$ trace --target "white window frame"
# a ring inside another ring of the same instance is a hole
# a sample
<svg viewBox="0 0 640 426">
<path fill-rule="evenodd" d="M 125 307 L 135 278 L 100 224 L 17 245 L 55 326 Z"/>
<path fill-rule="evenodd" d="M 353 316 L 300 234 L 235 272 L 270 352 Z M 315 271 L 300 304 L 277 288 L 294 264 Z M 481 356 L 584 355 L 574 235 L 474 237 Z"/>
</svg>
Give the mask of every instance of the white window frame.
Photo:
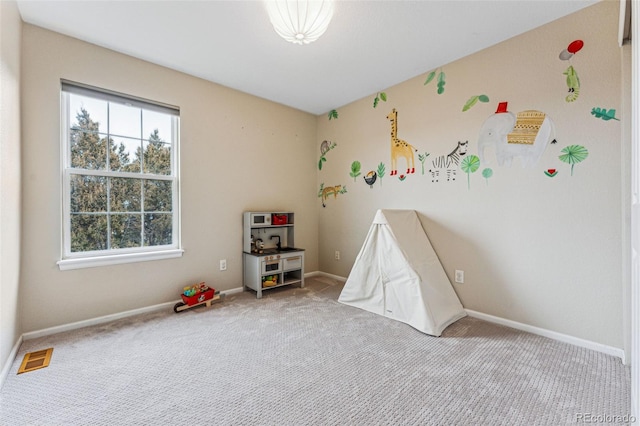
<svg viewBox="0 0 640 426">
<path fill-rule="evenodd" d="M 60 270 L 66 270 L 154 260 L 174 258 L 182 256 L 180 232 L 180 215 L 179 142 L 179 108 L 177 107 L 61 79 L 61 175 L 62 197 L 61 258 L 57 263 Z M 172 245 L 147 246 L 129 248 L 79 252 L 71 252 L 71 178 L 74 174 L 141 179 L 166 180 L 172 182 Z M 171 114 L 174 118 L 172 122 L 171 175 L 121 172 L 106 170 L 92 170 L 71 168 L 70 133 L 72 114 L 70 107 L 70 97 L 72 93 L 103 100 L 112 103 L 131 105 L 147 110 L 157 111 Z"/>
</svg>

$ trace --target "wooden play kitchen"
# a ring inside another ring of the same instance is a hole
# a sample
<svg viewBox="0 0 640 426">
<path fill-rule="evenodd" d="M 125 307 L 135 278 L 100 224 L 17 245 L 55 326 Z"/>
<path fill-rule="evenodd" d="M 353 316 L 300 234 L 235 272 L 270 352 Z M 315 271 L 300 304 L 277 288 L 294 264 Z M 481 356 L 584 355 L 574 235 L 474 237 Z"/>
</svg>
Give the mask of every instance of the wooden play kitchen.
<svg viewBox="0 0 640 426">
<path fill-rule="evenodd" d="M 243 212 L 243 288 L 255 291 L 258 299 L 262 298 L 262 292 L 265 290 L 300 283 L 300 287 L 304 287 L 304 249 L 296 248 L 294 244 L 294 212 Z"/>
</svg>

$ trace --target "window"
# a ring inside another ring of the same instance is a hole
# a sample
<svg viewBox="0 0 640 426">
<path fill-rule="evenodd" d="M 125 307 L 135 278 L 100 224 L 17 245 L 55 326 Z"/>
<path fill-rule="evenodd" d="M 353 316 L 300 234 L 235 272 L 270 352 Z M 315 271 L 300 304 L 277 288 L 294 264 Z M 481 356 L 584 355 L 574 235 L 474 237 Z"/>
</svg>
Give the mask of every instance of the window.
<svg viewBox="0 0 640 426">
<path fill-rule="evenodd" d="M 62 80 L 62 119 L 63 251 L 60 270 L 180 256 L 179 231 L 179 178 L 178 170 L 179 112 L 178 108 Z"/>
</svg>

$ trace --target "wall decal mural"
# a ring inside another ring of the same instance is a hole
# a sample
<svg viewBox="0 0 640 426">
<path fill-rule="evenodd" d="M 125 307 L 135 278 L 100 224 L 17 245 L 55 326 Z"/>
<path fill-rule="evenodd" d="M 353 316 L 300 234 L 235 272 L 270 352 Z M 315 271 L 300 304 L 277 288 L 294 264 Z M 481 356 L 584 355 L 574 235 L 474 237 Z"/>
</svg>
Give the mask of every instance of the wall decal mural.
<svg viewBox="0 0 640 426">
<path fill-rule="evenodd" d="M 544 112 L 532 110 L 522 111 L 515 115 L 507 110 L 507 102 L 501 102 L 493 115 L 486 119 L 481 128 L 478 141 L 478 153 L 482 164 L 489 164 L 484 154 L 486 147 L 494 147 L 499 165 L 510 167 L 513 158 L 520 157 L 523 168 L 535 165 L 540 158 L 552 138 L 554 131 L 553 121 Z"/>
<path fill-rule="evenodd" d="M 376 95 L 375 99 L 374 97 L 373 107 L 376 108 L 380 100 L 384 101 L 385 103 L 387 100 L 387 96 L 385 92 L 378 92 Z"/>
<path fill-rule="evenodd" d="M 346 194 L 347 190 L 345 185 L 339 185 L 324 187 L 324 183 L 320 183 L 320 188 L 318 194 L 318 198 L 321 198 L 322 204 L 323 207 L 327 207 L 326 206 L 325 202 L 330 195 L 333 195 L 335 200 L 338 194 Z"/>
<path fill-rule="evenodd" d="M 559 172 L 555 169 L 548 169 L 544 171 L 545 175 L 552 178 L 556 176 L 558 173 Z"/>
<path fill-rule="evenodd" d="M 463 159 L 460 165 L 461 169 L 467 174 L 468 180 L 468 189 L 470 189 L 470 174 L 476 172 L 480 166 L 480 160 L 478 156 L 474 155 L 469 155 Z"/>
<path fill-rule="evenodd" d="M 429 170 L 432 176 L 432 182 L 439 182 L 440 176 L 440 172 L 444 170 L 447 182 L 455 180 L 456 174 L 456 168 L 460 162 L 460 158 L 466 154 L 468 147 L 468 141 L 462 142 L 458 141 L 454 149 L 448 154 L 435 157 L 432 161 L 432 168 Z"/>
<path fill-rule="evenodd" d="M 321 143 L 320 149 L 321 155 L 321 156 L 319 160 L 318 165 L 319 170 L 322 170 L 323 163 L 327 161 L 325 156 L 327 152 L 335 148 L 337 145 L 336 143 L 325 140 Z"/>
<path fill-rule="evenodd" d="M 464 112 L 468 110 L 472 107 L 479 101 L 485 103 L 489 102 L 489 98 L 485 95 L 477 95 L 470 97 L 463 107 L 462 112 Z"/>
<path fill-rule="evenodd" d="M 433 71 L 429 73 L 426 80 L 424 84 L 425 85 L 429 84 L 436 76 L 437 73 L 437 91 L 438 95 L 443 93 L 445 89 L 444 87 L 446 83 L 446 75 L 442 70 L 440 67 L 440 72 Z"/>
<path fill-rule="evenodd" d="M 356 181 L 357 175 L 358 177 L 361 173 L 360 174 L 361 167 L 361 163 L 358 161 L 353 161 L 350 168 L 351 169 L 350 174 L 350 176 L 354 178 L 354 182 Z"/>
<path fill-rule="evenodd" d="M 377 174 L 374 170 L 370 171 L 364 176 L 363 177 L 364 180 L 370 187 L 372 190 L 374 183 L 375 183 L 377 178 Z"/>
<path fill-rule="evenodd" d="M 338 119 L 338 113 L 336 109 L 332 109 L 328 114 L 328 118 L 329 120 L 334 119 L 332 118 Z"/>
<path fill-rule="evenodd" d="M 571 176 L 573 176 L 574 165 L 583 161 L 587 158 L 589 154 L 587 149 L 581 145 L 571 145 L 561 149 L 563 154 L 559 156 L 560 160 L 571 165 Z"/>
<path fill-rule="evenodd" d="M 377 170 L 377 174 L 380 179 L 379 181 L 381 186 L 382 184 L 382 179 L 384 176 L 386 172 L 384 163 L 382 161 L 378 166 Z"/>
<path fill-rule="evenodd" d="M 563 73 L 566 77 L 566 82 L 569 94 L 565 98 L 565 102 L 573 102 L 578 98 L 580 91 L 580 81 L 577 73 L 575 69 L 572 65 L 570 65 Z M 574 55 L 576 53 L 581 50 L 585 43 L 581 40 L 575 40 L 569 44 L 567 48 L 560 53 L 559 58 L 562 60 L 570 60 Z"/>
<path fill-rule="evenodd" d="M 421 163 L 421 173 L 423 176 L 425 172 L 424 165 L 426 159 L 430 154 L 425 152 L 424 154 L 418 154 L 418 158 Z"/>
<path fill-rule="evenodd" d="M 614 120 L 619 121 L 619 119 L 615 117 L 616 111 L 615 109 L 609 109 L 608 112 L 606 108 L 593 107 L 591 113 L 594 117 L 599 118 L 606 121 L 613 119 Z"/>
<path fill-rule="evenodd" d="M 387 119 L 391 121 L 391 171 L 390 175 L 393 176 L 397 174 L 397 161 L 398 157 L 406 158 L 407 168 L 406 174 L 411 174 L 415 172 L 414 157 L 414 153 L 418 150 L 404 140 L 397 138 L 397 133 L 398 129 L 397 124 L 397 112 L 394 107 L 391 112 L 387 115 Z"/>
<path fill-rule="evenodd" d="M 401 182 L 405 180 L 407 176 L 403 174 L 402 174 L 398 176 L 398 178 Z"/>
<path fill-rule="evenodd" d="M 490 168 L 484 168 L 482 172 L 482 176 L 485 178 L 487 186 L 488 186 L 489 177 L 490 179 L 493 175 L 493 170 Z"/>
</svg>

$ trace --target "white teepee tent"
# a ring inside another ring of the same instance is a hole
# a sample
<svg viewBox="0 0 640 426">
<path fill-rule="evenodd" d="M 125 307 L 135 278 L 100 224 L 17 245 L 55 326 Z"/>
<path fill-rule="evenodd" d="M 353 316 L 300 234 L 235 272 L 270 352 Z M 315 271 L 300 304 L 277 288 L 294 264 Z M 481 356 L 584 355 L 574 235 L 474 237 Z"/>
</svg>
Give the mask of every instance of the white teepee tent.
<svg viewBox="0 0 640 426">
<path fill-rule="evenodd" d="M 356 307 L 406 323 L 420 331 L 433 336 L 440 336 L 446 327 L 466 315 L 464 310 L 414 210 L 378 210 L 368 234 L 339 298 L 339 302 Z"/>
</svg>

